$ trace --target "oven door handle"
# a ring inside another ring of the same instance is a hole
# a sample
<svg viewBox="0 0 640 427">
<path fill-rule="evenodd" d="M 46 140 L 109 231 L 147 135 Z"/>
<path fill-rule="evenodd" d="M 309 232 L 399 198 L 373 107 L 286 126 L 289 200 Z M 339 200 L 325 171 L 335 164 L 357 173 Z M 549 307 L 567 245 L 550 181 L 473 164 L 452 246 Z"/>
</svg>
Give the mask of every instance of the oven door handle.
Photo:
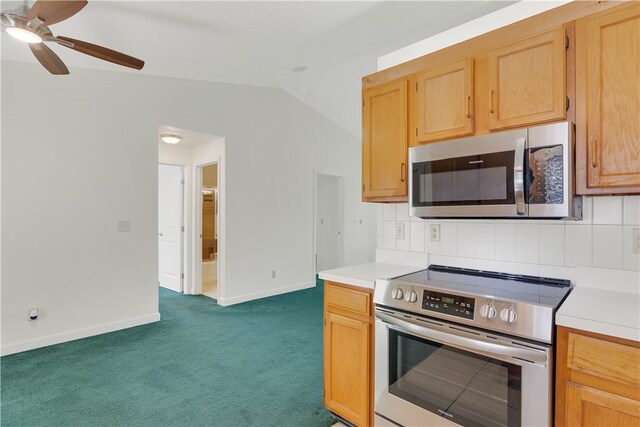
<svg viewBox="0 0 640 427">
<path fill-rule="evenodd" d="M 401 319 L 394 315 L 377 311 L 375 315 L 379 319 L 390 325 L 395 326 L 396 330 L 408 332 L 421 337 L 458 348 L 482 354 L 491 357 L 497 356 L 501 359 L 505 359 L 514 358 L 531 362 L 543 364 L 547 363 L 547 357 L 545 352 L 499 343 L 488 342 L 464 336 L 464 332 L 451 328 L 444 332 L 430 327 L 426 324 L 418 324 L 414 321 L 409 319 Z"/>
</svg>

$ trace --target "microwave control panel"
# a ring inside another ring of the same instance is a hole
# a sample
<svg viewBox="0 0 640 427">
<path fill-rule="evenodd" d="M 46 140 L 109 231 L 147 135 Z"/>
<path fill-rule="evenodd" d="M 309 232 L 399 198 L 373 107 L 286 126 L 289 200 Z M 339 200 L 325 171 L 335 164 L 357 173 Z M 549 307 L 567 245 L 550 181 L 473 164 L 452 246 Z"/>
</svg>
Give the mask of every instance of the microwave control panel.
<svg viewBox="0 0 640 427">
<path fill-rule="evenodd" d="M 466 297 L 427 290 L 423 290 L 422 309 L 441 313 L 463 318 L 473 320 L 474 316 L 475 302 L 475 298 Z"/>
</svg>

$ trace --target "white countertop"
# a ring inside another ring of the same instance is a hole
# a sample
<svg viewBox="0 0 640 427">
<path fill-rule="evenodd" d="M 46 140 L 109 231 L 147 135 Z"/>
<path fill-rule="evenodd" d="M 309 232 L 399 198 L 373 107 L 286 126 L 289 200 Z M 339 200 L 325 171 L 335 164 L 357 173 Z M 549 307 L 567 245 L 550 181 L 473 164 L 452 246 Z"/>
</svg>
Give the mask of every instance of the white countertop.
<svg viewBox="0 0 640 427">
<path fill-rule="evenodd" d="M 425 266 L 413 266 L 379 263 L 366 263 L 339 268 L 320 272 L 318 277 L 321 279 L 370 289 L 374 289 L 375 279 L 388 279 L 416 272 L 425 269 Z"/>
<path fill-rule="evenodd" d="M 636 272 L 622 272 L 614 270 L 607 270 L 587 268 L 577 272 L 576 286 L 556 313 L 556 325 L 563 326 L 640 342 L 640 274 Z"/>
</svg>

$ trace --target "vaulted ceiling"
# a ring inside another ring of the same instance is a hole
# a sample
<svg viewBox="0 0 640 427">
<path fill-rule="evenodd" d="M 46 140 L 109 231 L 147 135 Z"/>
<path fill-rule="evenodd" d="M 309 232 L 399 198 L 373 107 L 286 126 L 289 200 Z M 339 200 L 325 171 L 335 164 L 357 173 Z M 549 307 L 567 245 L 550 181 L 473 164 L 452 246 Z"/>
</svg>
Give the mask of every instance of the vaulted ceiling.
<svg viewBox="0 0 640 427">
<path fill-rule="evenodd" d="M 359 136 L 360 110 L 359 106 L 360 80 L 362 76 L 376 71 L 376 57 L 492 12 L 513 3 L 498 1 L 393 1 L 386 2 L 352 1 L 90 1 L 76 16 L 52 26 L 53 33 L 105 46 L 146 60 L 142 74 L 283 88 L 355 135 Z M 74 67 L 121 71 L 130 71 L 59 46 L 51 46 L 70 68 L 72 75 Z M 27 46 L 3 34 L 1 59 L 35 62 Z M 2 10 L 16 6 L 21 2 L 2 1 Z M 307 67 L 303 72 L 292 71 L 297 67 Z"/>
</svg>

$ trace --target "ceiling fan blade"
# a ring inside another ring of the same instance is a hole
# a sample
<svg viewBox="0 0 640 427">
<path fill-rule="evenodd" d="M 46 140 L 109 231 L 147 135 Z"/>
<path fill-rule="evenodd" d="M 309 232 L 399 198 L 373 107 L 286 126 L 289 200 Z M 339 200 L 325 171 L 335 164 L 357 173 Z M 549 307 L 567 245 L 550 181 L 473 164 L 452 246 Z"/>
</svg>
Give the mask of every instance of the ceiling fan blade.
<svg viewBox="0 0 640 427">
<path fill-rule="evenodd" d="M 140 70 L 145 65 L 144 61 L 116 51 L 86 42 L 69 38 L 67 37 L 58 36 L 57 39 L 67 42 L 72 43 L 73 47 L 62 44 L 64 46 L 85 54 L 120 65 Z"/>
<path fill-rule="evenodd" d="M 38 0 L 29 11 L 27 18 L 30 20 L 37 17 L 48 25 L 51 25 L 64 20 L 76 14 L 87 5 L 87 0 Z"/>
<path fill-rule="evenodd" d="M 48 47 L 42 43 L 33 43 L 28 45 L 37 59 L 51 74 L 58 75 L 64 75 L 69 74 L 69 71 L 60 58 Z"/>
</svg>

